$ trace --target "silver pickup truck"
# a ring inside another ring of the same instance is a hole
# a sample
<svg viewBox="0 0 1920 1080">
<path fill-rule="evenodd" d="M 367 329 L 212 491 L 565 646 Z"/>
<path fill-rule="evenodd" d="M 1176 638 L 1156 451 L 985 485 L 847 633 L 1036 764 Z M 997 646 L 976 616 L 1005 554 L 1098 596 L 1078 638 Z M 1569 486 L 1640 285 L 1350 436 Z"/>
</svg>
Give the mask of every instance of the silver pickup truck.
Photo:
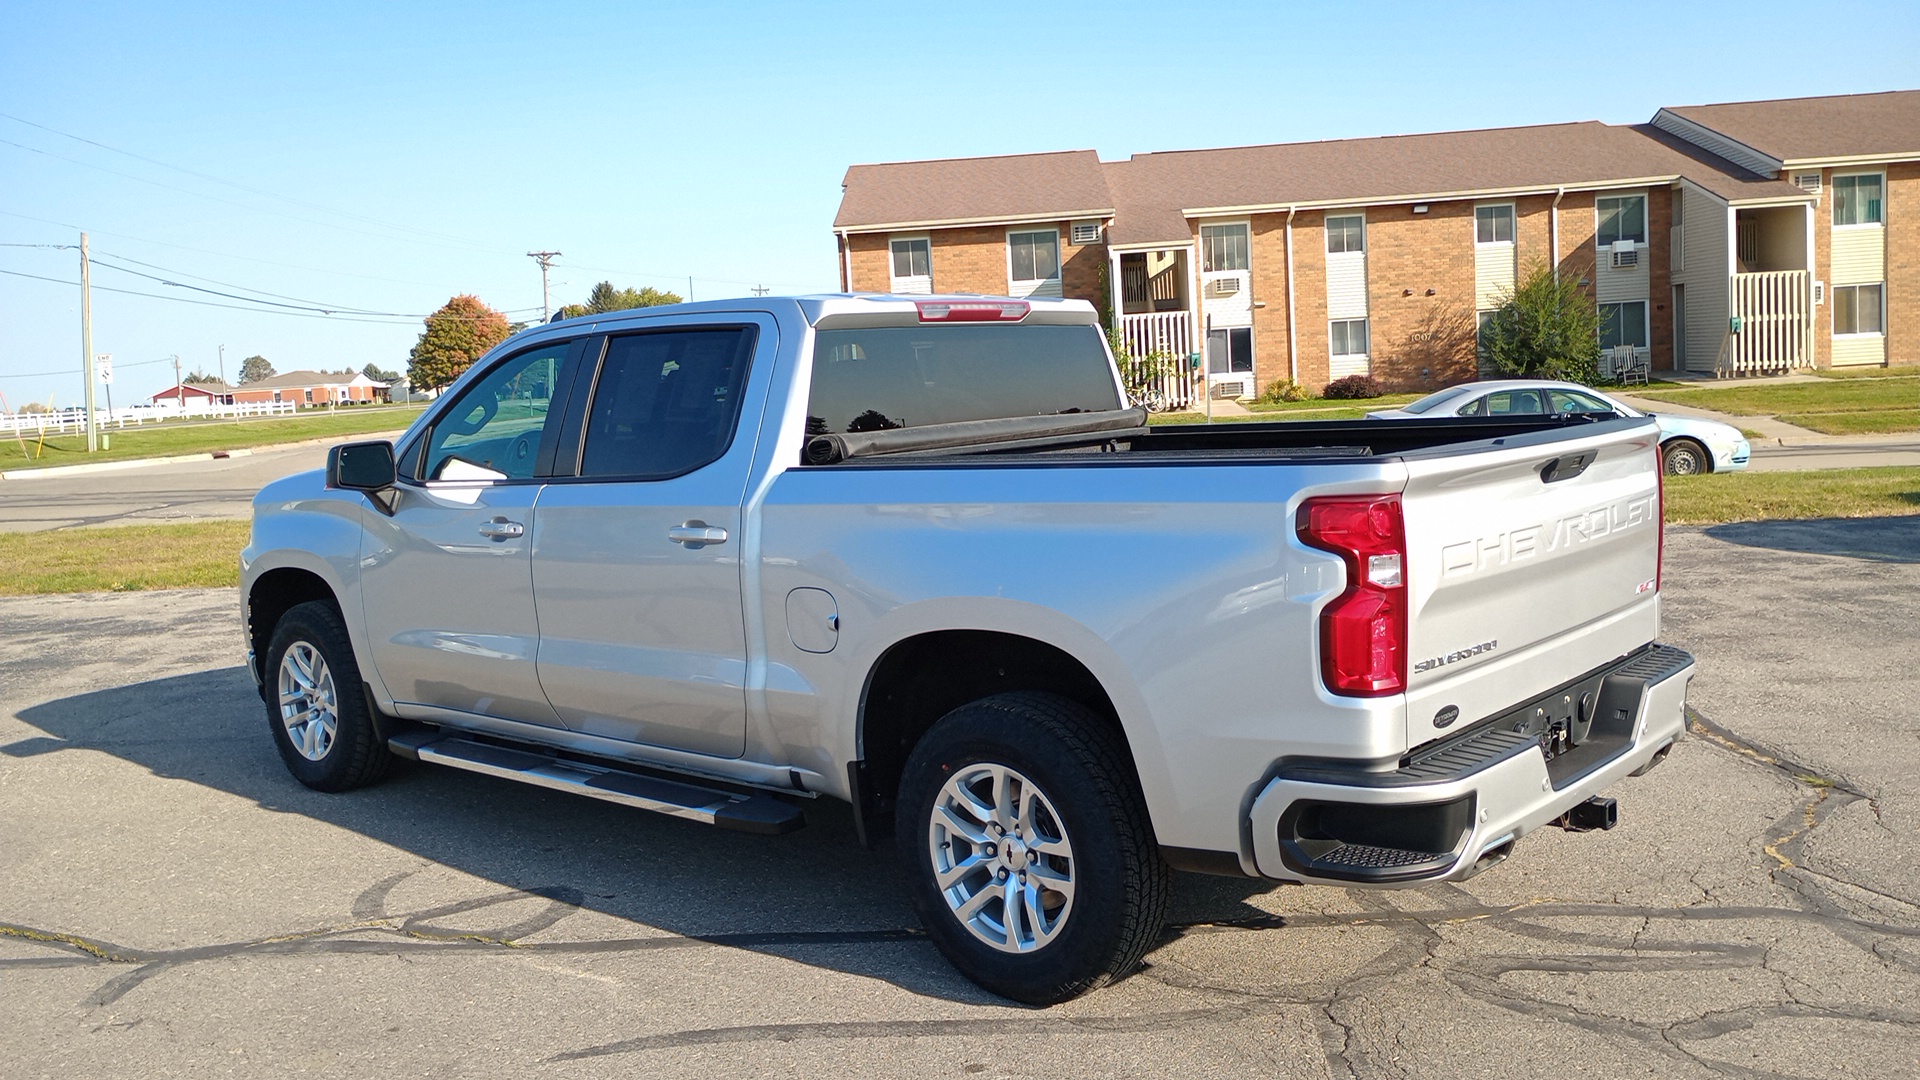
<svg viewBox="0 0 1920 1080">
<path fill-rule="evenodd" d="M 374 782 L 395 754 L 737 829 L 777 834 L 801 826 L 807 799 L 850 801 L 864 840 L 892 834 L 928 935 L 960 970 L 986 988 L 1027 1003 L 1058 1002 L 1127 972 L 1158 938 L 1174 868 L 1354 888 L 1461 880 L 1507 857 L 1520 837 L 1539 826 L 1610 827 L 1614 810 L 1597 792 L 1658 762 L 1681 733 L 1692 657 L 1657 642 L 1663 538 L 1657 427 L 1645 417 L 1150 426 L 1128 402 L 1093 309 L 1079 301 L 823 296 L 713 302 L 554 322 L 516 335 L 473 366 L 397 441 L 336 446 L 325 470 L 272 483 L 257 496 L 242 585 L 248 652 L 281 756 L 300 783 L 334 792 Z"/>
</svg>

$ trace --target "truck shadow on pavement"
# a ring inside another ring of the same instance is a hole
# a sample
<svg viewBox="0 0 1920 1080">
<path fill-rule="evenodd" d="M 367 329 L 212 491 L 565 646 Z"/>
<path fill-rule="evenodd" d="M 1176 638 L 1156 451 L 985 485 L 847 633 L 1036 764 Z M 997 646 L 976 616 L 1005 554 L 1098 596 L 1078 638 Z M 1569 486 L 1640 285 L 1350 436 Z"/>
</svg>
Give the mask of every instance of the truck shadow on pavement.
<svg viewBox="0 0 1920 1080">
<path fill-rule="evenodd" d="M 1878 562 L 1905 563 L 1920 562 L 1920 515 L 1869 518 L 1754 521 L 1711 526 L 1702 531 L 1709 537 L 1736 545 L 1802 553 L 1848 557 Z M 1911 496 L 1920 514 L 1920 492 Z"/>
<path fill-rule="evenodd" d="M 610 953 L 705 945 L 748 949 L 893 983 L 911 992 L 961 1003 L 1007 1005 L 955 973 L 926 939 L 910 907 L 890 843 L 866 850 L 857 843 L 850 806 L 824 797 L 806 806 L 807 829 L 779 838 L 747 835 L 507 781 L 398 759 L 381 784 L 334 796 L 305 789 L 287 774 L 272 745 L 258 696 L 243 666 L 166 678 L 60 699 L 20 710 L 18 718 L 48 733 L 0 746 L 0 755 L 19 759 L 81 748 L 110 754 L 153 772 L 247 798 L 268 811 L 305 815 L 503 887 L 500 892 L 416 911 L 392 901 L 404 874 L 372 883 L 330 929 L 309 935 L 151 955 L 96 941 L 90 950 L 144 963 L 107 984 L 93 1002 L 103 1005 L 180 963 L 264 948 L 316 951 L 329 939 L 364 952 L 366 932 L 397 933 L 394 947 L 473 948 L 531 947 L 544 951 Z M 1259 881 L 1180 875 L 1174 912 L 1185 923 L 1234 925 L 1269 916 L 1242 901 L 1276 886 Z M 584 910 L 668 932 L 610 940 L 560 941 L 554 927 Z M 156 732 L 154 717 L 178 718 L 179 727 Z M 78 928 L 36 928 L 63 936 Z"/>
</svg>

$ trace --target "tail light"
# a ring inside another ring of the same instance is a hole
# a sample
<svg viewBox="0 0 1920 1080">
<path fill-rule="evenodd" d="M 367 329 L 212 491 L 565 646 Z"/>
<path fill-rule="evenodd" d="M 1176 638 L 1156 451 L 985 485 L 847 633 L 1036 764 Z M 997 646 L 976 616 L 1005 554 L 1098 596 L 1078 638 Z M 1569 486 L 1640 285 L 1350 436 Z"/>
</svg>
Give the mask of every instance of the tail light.
<svg viewBox="0 0 1920 1080">
<path fill-rule="evenodd" d="M 1348 588 L 1325 608 L 1321 617 L 1320 638 L 1323 679 L 1329 691 L 1368 698 L 1403 692 L 1407 673 L 1407 618 L 1404 523 L 1398 494 L 1318 498 L 1305 501 L 1298 512 L 1297 531 L 1304 544 L 1340 555 L 1347 565 Z"/>
<path fill-rule="evenodd" d="M 1031 305 L 1022 301 L 917 301 L 916 306 L 920 322 L 975 322 L 1019 321 L 1028 314 Z"/>
</svg>

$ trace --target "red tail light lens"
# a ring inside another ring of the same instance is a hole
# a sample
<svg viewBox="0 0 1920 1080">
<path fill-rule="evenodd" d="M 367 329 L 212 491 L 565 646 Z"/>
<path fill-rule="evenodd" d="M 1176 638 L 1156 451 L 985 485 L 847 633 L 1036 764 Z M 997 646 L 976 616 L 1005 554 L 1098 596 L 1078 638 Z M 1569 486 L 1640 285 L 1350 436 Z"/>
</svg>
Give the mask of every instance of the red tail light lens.
<svg viewBox="0 0 1920 1080">
<path fill-rule="evenodd" d="M 1020 301 L 916 301 L 919 321 L 976 322 L 1018 321 L 1028 315 L 1030 304 Z"/>
<path fill-rule="evenodd" d="M 1308 500 L 1300 507 L 1296 527 L 1303 544 L 1340 555 L 1347 565 L 1348 587 L 1322 613 L 1320 638 L 1323 679 L 1333 693 L 1371 697 L 1403 692 L 1407 673 L 1407 619 L 1404 523 L 1398 494 L 1381 496 L 1343 496 Z"/>
</svg>

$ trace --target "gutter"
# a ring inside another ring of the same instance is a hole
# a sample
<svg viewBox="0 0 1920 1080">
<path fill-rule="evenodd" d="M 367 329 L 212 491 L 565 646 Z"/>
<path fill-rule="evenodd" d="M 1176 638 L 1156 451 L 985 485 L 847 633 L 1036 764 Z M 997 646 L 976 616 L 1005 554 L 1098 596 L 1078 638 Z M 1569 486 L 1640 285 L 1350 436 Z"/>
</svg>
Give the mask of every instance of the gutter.
<svg viewBox="0 0 1920 1080">
<path fill-rule="evenodd" d="M 1289 379 L 1297 385 L 1299 372 L 1298 368 L 1294 260 L 1293 220 L 1298 208 L 1290 206 L 1285 223 L 1286 278 L 1288 329 Z"/>
<path fill-rule="evenodd" d="M 1550 208 L 1550 239 L 1551 255 L 1555 284 L 1559 282 L 1560 266 L 1559 218 L 1559 205 L 1566 191 L 1566 187 L 1560 187 L 1556 193 Z"/>
<path fill-rule="evenodd" d="M 843 282 L 846 293 L 855 293 L 851 259 L 850 238 L 846 229 L 840 229 L 839 233 L 841 241 L 843 260 Z"/>
</svg>

